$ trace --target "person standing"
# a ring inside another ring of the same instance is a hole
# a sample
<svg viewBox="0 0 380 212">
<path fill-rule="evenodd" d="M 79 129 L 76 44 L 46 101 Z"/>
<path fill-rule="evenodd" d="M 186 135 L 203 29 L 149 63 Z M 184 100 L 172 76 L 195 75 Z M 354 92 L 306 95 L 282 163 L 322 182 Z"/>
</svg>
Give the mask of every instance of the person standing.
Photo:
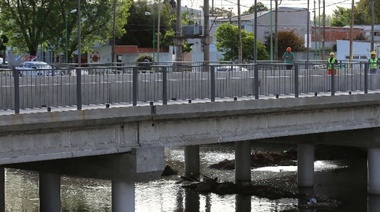
<svg viewBox="0 0 380 212">
<path fill-rule="evenodd" d="M 372 74 L 376 74 L 377 72 L 377 70 L 379 65 L 379 61 L 377 57 L 376 56 L 376 52 L 374 51 L 371 52 L 371 58 L 370 56 L 368 63 L 369 61 L 369 73 Z"/>
<path fill-rule="evenodd" d="M 329 57 L 327 61 L 328 65 L 327 63 L 328 67 L 327 65 L 328 69 L 328 75 L 331 75 L 332 73 L 332 69 L 334 69 L 334 75 L 338 74 L 337 73 L 336 67 L 338 64 L 338 62 L 336 58 L 335 59 L 335 55 L 332 51 L 330 54 L 330 59 Z"/>
<path fill-rule="evenodd" d="M 283 58 L 285 63 L 286 63 L 286 68 L 287 70 L 291 70 L 293 66 L 294 62 L 295 56 L 293 52 L 290 51 L 292 51 L 291 47 L 287 47 L 286 51 L 283 55 L 282 58 Z"/>
</svg>

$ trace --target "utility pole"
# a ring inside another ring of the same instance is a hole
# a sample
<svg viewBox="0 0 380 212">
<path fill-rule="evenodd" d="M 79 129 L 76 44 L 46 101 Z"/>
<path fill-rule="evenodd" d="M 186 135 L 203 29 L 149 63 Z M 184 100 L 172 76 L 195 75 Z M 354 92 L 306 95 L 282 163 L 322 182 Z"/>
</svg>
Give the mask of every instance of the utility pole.
<svg viewBox="0 0 380 212">
<path fill-rule="evenodd" d="M 240 0 L 237 1 L 238 13 L 238 27 L 239 39 L 238 56 L 238 60 L 241 65 L 242 62 L 242 41 L 241 28 L 241 24 L 240 7 Z"/>
<path fill-rule="evenodd" d="M 254 19 L 254 51 L 253 55 L 254 59 L 254 63 L 256 66 L 257 60 L 257 0 L 254 1 L 255 5 L 255 7 L 254 14 L 255 12 Z"/>
<path fill-rule="evenodd" d="M 160 48 L 160 29 L 161 13 L 162 5 L 161 0 L 159 0 L 158 5 L 158 16 L 157 31 L 157 61 L 155 61 L 159 64 Z"/>
<path fill-rule="evenodd" d="M 308 0 L 307 3 L 307 66 L 308 68 L 309 61 L 309 57 L 310 41 L 310 0 Z"/>
<path fill-rule="evenodd" d="M 353 58 L 353 37 L 352 33 L 353 33 L 354 15 L 354 0 L 352 0 L 351 11 L 351 16 L 350 33 L 350 38 L 349 49 L 350 47 L 349 52 L 349 62 L 352 62 Z"/>
<path fill-rule="evenodd" d="M 374 42 L 374 15 L 375 17 L 374 11 L 375 3 L 374 5 L 374 0 L 372 0 L 371 3 L 371 21 L 372 19 L 371 28 L 371 51 L 375 51 Z"/>
<path fill-rule="evenodd" d="M 275 0 L 275 33 L 274 31 L 275 36 L 274 53 L 274 57 L 276 61 L 278 58 L 278 31 L 277 33 L 278 29 L 278 0 Z"/>
<path fill-rule="evenodd" d="M 175 55 L 175 61 L 177 62 L 182 61 L 182 48 L 183 42 L 182 33 L 181 14 L 181 0 L 177 0 L 176 15 L 176 31 L 175 36 L 176 34 L 176 39 L 174 39 L 176 48 Z"/>
<path fill-rule="evenodd" d="M 270 0 L 270 59 L 272 63 L 273 59 L 273 22 L 272 18 L 273 20 L 273 15 L 272 0 Z"/>
<path fill-rule="evenodd" d="M 325 31 L 326 21 L 325 6 L 325 0 L 323 0 L 323 22 L 322 37 L 322 60 L 324 60 L 325 52 Z"/>
<path fill-rule="evenodd" d="M 209 2 L 210 1 L 206 0 L 204 2 L 204 34 L 203 43 L 204 49 L 203 47 L 204 55 L 204 62 L 206 66 L 208 66 L 210 61 L 210 47 L 211 39 L 209 35 Z"/>
<path fill-rule="evenodd" d="M 112 65 L 113 67 L 115 60 L 115 37 L 116 21 L 116 4 L 117 0 L 113 0 L 113 28 L 112 35 L 113 33 L 112 46 L 111 59 Z"/>
</svg>

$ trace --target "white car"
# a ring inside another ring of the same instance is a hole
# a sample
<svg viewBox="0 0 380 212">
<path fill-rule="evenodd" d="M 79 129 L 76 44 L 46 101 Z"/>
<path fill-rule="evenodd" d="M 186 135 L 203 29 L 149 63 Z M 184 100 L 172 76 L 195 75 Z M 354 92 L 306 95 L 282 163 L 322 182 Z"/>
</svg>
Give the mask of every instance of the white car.
<svg viewBox="0 0 380 212">
<path fill-rule="evenodd" d="M 219 66 L 221 67 L 217 67 L 216 70 L 217 71 L 231 71 L 235 72 L 240 71 L 248 71 L 248 69 L 240 66 Z"/>
<path fill-rule="evenodd" d="M 47 62 L 39 61 L 26 61 L 24 62 L 23 62 L 18 66 L 15 69 L 20 71 L 20 76 L 52 76 L 53 74 L 53 67 L 46 63 Z M 54 73 L 55 75 L 59 73 L 59 75 L 61 75 L 59 71 L 57 71 L 57 73 Z"/>
</svg>

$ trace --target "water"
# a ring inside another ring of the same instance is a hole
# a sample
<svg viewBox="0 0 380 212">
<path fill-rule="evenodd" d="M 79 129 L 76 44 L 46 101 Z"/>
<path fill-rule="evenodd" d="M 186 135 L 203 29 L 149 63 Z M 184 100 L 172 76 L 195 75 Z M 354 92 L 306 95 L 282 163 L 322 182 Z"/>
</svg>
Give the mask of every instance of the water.
<svg viewBox="0 0 380 212">
<path fill-rule="evenodd" d="M 231 195 L 203 194 L 198 195 L 196 192 L 183 189 L 177 182 L 184 169 L 183 163 L 184 157 L 182 148 L 166 149 L 166 163 L 180 172 L 177 176 L 172 176 L 153 181 L 136 183 L 136 212 L 176 212 L 183 211 L 194 212 L 198 211 L 207 212 L 222 211 L 231 212 L 240 211 L 270 212 L 287 210 L 292 211 L 318 212 L 323 210 L 298 210 L 296 206 L 298 203 L 298 199 L 286 199 L 272 200 L 251 196 Z M 315 161 L 315 190 L 309 189 L 308 192 L 312 192 L 342 201 L 343 206 L 328 211 L 344 212 L 379 211 L 380 197 L 367 195 L 366 172 L 366 160 L 354 160 L 352 161 Z M 76 178 L 63 176 L 61 181 L 62 211 L 73 212 L 82 212 L 86 211 L 101 212 L 111 211 L 111 181 Z M 31 212 L 39 211 L 38 186 L 38 177 L 37 173 L 12 169 L 6 169 L 6 212 L 24 211 Z M 212 164 L 227 159 L 234 159 L 234 145 L 230 145 L 204 146 L 200 147 L 201 173 L 210 177 L 217 177 L 221 181 L 234 181 L 234 170 L 228 171 L 212 170 L 206 167 Z M 267 167 L 252 169 L 252 182 L 265 182 L 278 186 L 283 186 L 289 189 L 297 189 L 296 182 L 296 166 L 279 166 L 277 167 Z M 284 148 L 281 146 L 272 146 L 269 148 Z M 263 146 L 253 147 L 256 151 Z"/>
</svg>

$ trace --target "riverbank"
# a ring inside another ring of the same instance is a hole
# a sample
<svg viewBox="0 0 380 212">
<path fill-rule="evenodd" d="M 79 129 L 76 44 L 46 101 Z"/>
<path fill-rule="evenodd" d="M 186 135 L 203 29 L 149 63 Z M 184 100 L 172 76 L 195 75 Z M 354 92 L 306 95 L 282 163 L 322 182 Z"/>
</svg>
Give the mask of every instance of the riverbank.
<svg viewBox="0 0 380 212">
<path fill-rule="evenodd" d="M 218 182 L 218 178 L 210 178 L 204 175 L 199 182 L 196 178 L 189 184 L 184 184 L 183 188 L 194 190 L 200 193 L 214 193 L 219 195 L 234 194 L 238 194 L 254 196 L 261 198 L 266 198 L 272 200 L 288 198 L 294 199 L 298 199 L 298 204 L 295 209 L 290 209 L 286 211 L 296 211 L 300 208 L 327 209 L 328 210 L 341 206 L 343 202 L 314 192 L 310 193 L 298 188 L 295 175 L 283 176 L 262 180 L 254 180 L 249 184 L 236 184 L 232 182 Z M 294 147 L 283 151 L 263 151 L 253 152 L 251 156 L 251 167 L 255 168 L 271 166 L 297 166 L 297 151 Z M 349 160 L 366 159 L 366 151 L 359 148 L 352 147 L 332 146 L 315 146 L 315 160 L 326 160 L 330 161 L 339 160 Z M 224 160 L 208 167 L 212 169 L 225 170 L 234 170 L 235 160 Z"/>
</svg>

